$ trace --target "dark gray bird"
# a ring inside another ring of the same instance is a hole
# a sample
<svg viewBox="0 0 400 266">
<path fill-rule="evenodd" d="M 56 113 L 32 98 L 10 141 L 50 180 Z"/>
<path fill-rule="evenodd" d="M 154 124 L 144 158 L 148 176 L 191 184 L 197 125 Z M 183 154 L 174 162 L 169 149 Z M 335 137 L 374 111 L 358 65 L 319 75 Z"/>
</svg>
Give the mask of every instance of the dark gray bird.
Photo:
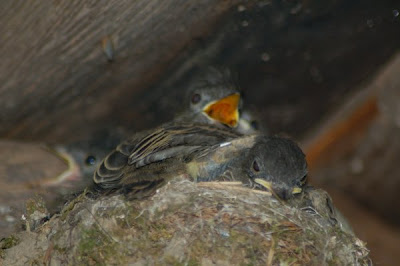
<svg viewBox="0 0 400 266">
<path fill-rule="evenodd" d="M 84 139 L 61 145 L 47 145 L 47 149 L 52 152 L 67 164 L 68 169 L 53 179 L 53 181 L 46 186 L 53 186 L 58 193 L 65 195 L 81 191 L 92 184 L 92 178 L 94 172 L 100 164 L 103 158 L 109 153 L 123 140 L 128 136 L 121 128 L 114 128 L 112 129 L 104 129 L 94 132 L 88 139 Z"/>
<path fill-rule="evenodd" d="M 245 185 L 251 187 L 270 191 L 273 194 L 280 199 L 286 200 L 290 198 L 295 194 L 301 193 L 302 187 L 306 182 L 307 172 L 307 166 L 304 155 L 299 147 L 292 141 L 288 139 L 277 137 L 268 137 L 260 135 L 252 135 L 237 138 L 214 146 L 199 153 L 192 154 L 185 159 L 190 162 L 185 166 L 189 176 L 197 182 L 208 181 L 240 181 Z"/>
<path fill-rule="evenodd" d="M 169 158 L 176 158 L 183 159 L 185 155 L 198 152 L 199 150 L 206 149 L 224 141 L 243 135 L 252 134 L 258 131 L 259 124 L 249 111 L 241 112 L 242 101 L 240 97 L 240 90 L 231 75 L 230 71 L 223 69 L 210 68 L 203 77 L 194 79 L 188 86 L 186 101 L 188 104 L 187 108 L 172 121 L 155 130 L 149 130 L 138 133 L 117 147 L 115 152 L 108 156 L 95 174 L 94 181 L 100 188 L 109 189 L 113 188 L 120 178 L 119 170 L 124 164 L 133 165 L 137 169 L 155 163 L 152 167 L 159 167 L 174 171 L 172 166 L 166 167 L 166 165 L 156 166 Z M 242 120 L 240 116 L 240 112 L 244 115 Z"/>
<path fill-rule="evenodd" d="M 247 110 L 242 110 L 243 105 L 240 87 L 232 76 L 230 71 L 226 69 L 216 68 L 209 68 L 202 77 L 196 77 L 189 83 L 185 99 L 186 106 L 183 112 L 177 115 L 172 123 L 190 123 L 207 124 L 222 128 L 229 128 L 236 132 L 247 135 L 252 134 L 259 131 L 261 124 L 254 112 Z"/>
<path fill-rule="evenodd" d="M 123 186 L 141 179 L 145 180 L 147 175 L 151 179 L 153 175 L 157 175 L 157 169 L 161 169 L 160 173 L 174 172 L 174 164 L 168 165 L 170 160 L 182 162 L 184 157 L 192 153 L 201 151 L 223 142 L 233 139 L 242 135 L 229 130 L 217 128 L 213 126 L 198 124 L 189 124 L 184 123 L 176 125 L 169 124 L 161 126 L 158 128 L 137 133 L 117 146 L 103 161 L 97 170 L 94 175 L 94 181 L 100 189 L 114 189 Z M 139 168 L 142 176 L 131 179 L 130 176 L 137 176 Z M 183 166 L 181 164 L 178 168 Z"/>
<path fill-rule="evenodd" d="M 127 136 L 120 130 L 113 128 L 113 130 L 102 130 L 95 133 L 88 139 L 62 145 L 52 145 L 40 143 L 31 143 L 0 140 L 0 239 L 14 231 L 26 209 L 26 201 L 38 195 L 42 197 L 51 214 L 63 206 L 67 198 L 93 184 L 93 173 L 104 157 L 118 145 Z"/>
<path fill-rule="evenodd" d="M 302 187 L 306 182 L 307 176 L 307 165 L 304 153 L 302 151 L 298 146 L 298 145 L 289 139 L 277 137 L 260 137 L 250 150 L 243 167 L 251 181 L 253 181 L 270 191 L 279 198 L 286 200 L 290 198 L 295 194 L 301 193 Z"/>
<path fill-rule="evenodd" d="M 217 128 L 209 125 L 183 124 L 164 126 L 152 131 L 145 132 L 136 135 L 121 144 L 111 153 L 104 160 L 94 175 L 94 182 L 100 191 L 121 191 L 130 195 L 150 193 L 172 178 L 181 175 L 197 182 L 212 181 L 240 181 L 249 186 L 258 188 L 267 189 L 280 198 L 287 199 L 294 194 L 302 192 L 300 187 L 304 184 L 307 172 L 305 157 L 300 148 L 291 140 L 275 137 L 268 137 L 257 135 L 243 136 L 230 130 Z"/>
</svg>

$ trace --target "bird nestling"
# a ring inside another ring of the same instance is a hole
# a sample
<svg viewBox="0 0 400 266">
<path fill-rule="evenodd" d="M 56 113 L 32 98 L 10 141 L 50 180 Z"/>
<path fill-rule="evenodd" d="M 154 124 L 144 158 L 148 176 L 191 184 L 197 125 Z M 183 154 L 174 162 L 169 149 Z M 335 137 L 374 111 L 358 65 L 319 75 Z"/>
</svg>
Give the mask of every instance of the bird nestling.
<svg viewBox="0 0 400 266">
<path fill-rule="evenodd" d="M 258 119 L 249 111 L 242 112 L 243 101 L 240 88 L 233 78 L 230 71 L 226 69 L 209 68 L 202 77 L 194 79 L 188 86 L 185 101 L 186 106 L 183 112 L 177 115 L 173 122 L 175 123 L 192 123 L 207 124 L 222 128 L 228 128 L 236 132 L 244 134 L 250 134 L 258 132 L 257 123 L 252 122 Z"/>
<path fill-rule="evenodd" d="M 118 191 L 134 197 L 149 195 L 172 178 L 182 175 L 196 182 L 213 181 L 240 181 L 247 186 L 269 190 L 280 199 L 287 199 L 300 192 L 306 178 L 307 166 L 304 155 L 301 150 L 293 141 L 282 138 L 257 135 L 244 136 L 227 129 L 222 129 L 209 125 L 187 124 L 163 126 L 155 130 L 137 134 L 121 144 L 104 159 L 94 175 L 94 181 L 99 191 Z"/>
</svg>

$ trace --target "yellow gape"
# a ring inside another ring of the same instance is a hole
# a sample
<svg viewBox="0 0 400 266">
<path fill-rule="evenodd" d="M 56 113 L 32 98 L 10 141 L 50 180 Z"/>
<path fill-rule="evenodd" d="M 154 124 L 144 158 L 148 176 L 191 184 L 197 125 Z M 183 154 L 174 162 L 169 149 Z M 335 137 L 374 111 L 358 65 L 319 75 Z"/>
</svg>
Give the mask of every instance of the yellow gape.
<svg viewBox="0 0 400 266">
<path fill-rule="evenodd" d="M 239 93 L 235 93 L 226 97 L 214 102 L 212 102 L 204 107 L 203 112 L 205 113 L 211 118 L 221 122 L 222 123 L 231 127 L 236 127 L 238 123 L 239 117 L 238 107 L 239 103 L 240 97 Z"/>
</svg>

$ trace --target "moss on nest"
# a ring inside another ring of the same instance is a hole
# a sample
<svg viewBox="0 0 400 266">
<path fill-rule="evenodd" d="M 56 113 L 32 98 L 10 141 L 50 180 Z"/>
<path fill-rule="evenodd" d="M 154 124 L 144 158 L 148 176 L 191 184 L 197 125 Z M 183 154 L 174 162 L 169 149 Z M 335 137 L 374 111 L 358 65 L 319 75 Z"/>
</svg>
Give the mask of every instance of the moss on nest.
<svg viewBox="0 0 400 266">
<path fill-rule="evenodd" d="M 4 258 L 5 254 L 5 252 L 4 250 L 8 249 L 18 244 L 19 242 L 19 238 L 18 238 L 14 235 L 12 235 L 6 238 L 1 239 L 0 244 L 0 257 L 3 258 Z"/>
<path fill-rule="evenodd" d="M 162 188 L 153 196 L 142 200 L 128 201 L 122 196 L 103 197 L 95 200 L 82 195 L 71 205 L 66 206 L 61 215 L 55 216 L 33 233 L 40 243 L 35 243 L 36 248 L 29 253 L 23 250 L 23 244 L 34 241 L 23 234 L 19 236 L 21 243 L 4 250 L 3 264 L 15 264 L 17 256 L 23 253 L 26 259 L 22 262 L 41 261 L 46 263 L 99 265 L 110 264 L 198 265 L 222 264 L 231 265 L 306 265 L 340 265 L 357 263 L 362 265 L 370 263 L 365 245 L 353 235 L 342 231 L 340 227 L 323 221 L 324 217 L 314 215 L 278 201 L 266 194 L 255 193 L 255 191 L 228 186 L 204 186 L 184 180 L 175 180 Z"/>
</svg>

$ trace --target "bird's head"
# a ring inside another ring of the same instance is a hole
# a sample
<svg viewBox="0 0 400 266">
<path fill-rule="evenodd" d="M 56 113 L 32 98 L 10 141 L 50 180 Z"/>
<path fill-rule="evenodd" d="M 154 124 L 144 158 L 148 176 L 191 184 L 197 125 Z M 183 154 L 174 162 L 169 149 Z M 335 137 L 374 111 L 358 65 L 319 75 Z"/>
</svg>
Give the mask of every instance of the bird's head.
<svg viewBox="0 0 400 266">
<path fill-rule="evenodd" d="M 270 191 L 274 195 L 281 199 L 286 200 L 302 191 L 302 186 L 306 183 L 307 171 L 307 164 L 302 150 L 292 141 L 288 139 L 277 137 L 261 137 L 249 152 L 247 157 L 244 161 L 245 165 L 242 167 L 247 170 L 248 181 L 252 186 Z"/>
<path fill-rule="evenodd" d="M 61 159 L 66 162 L 68 169 L 59 175 L 56 179 L 57 184 L 67 187 L 75 187 L 77 188 L 84 187 L 92 182 L 92 176 L 104 157 L 124 138 L 124 134 L 117 129 L 111 133 L 109 130 L 101 130 L 95 133 L 89 138 L 62 145 L 56 145 L 48 146 L 48 149 L 58 156 Z"/>
<path fill-rule="evenodd" d="M 237 85 L 232 80 L 229 70 L 219 70 L 213 68 L 209 69 L 204 78 L 198 80 L 190 87 L 187 98 L 190 108 L 190 112 L 194 114 L 206 117 L 211 124 L 221 124 L 233 128 L 237 127 L 240 119 L 239 110 L 242 104 L 241 99 L 240 92 Z"/>
</svg>

